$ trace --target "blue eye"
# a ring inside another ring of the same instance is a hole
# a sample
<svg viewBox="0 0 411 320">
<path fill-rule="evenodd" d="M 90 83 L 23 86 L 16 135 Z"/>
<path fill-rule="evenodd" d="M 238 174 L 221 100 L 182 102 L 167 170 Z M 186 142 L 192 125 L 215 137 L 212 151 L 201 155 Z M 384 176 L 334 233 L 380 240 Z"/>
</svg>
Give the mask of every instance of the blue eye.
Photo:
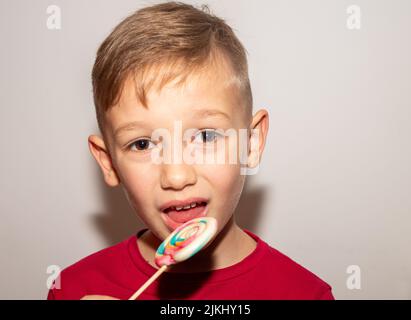
<svg viewBox="0 0 411 320">
<path fill-rule="evenodd" d="M 213 129 L 205 129 L 205 130 L 198 132 L 198 133 L 194 139 L 194 142 L 203 143 L 211 143 L 215 142 L 218 138 L 222 136 L 222 135 L 215 130 Z M 197 136 L 198 138 L 199 136 L 201 140 L 200 142 L 196 141 Z"/>
<path fill-rule="evenodd" d="M 137 146 L 136 147 L 138 151 L 143 151 L 147 150 L 147 146 L 148 148 L 150 144 L 151 143 L 149 139 L 140 139 L 131 143 L 130 145 L 126 148 L 131 150 L 133 146 Z"/>
</svg>

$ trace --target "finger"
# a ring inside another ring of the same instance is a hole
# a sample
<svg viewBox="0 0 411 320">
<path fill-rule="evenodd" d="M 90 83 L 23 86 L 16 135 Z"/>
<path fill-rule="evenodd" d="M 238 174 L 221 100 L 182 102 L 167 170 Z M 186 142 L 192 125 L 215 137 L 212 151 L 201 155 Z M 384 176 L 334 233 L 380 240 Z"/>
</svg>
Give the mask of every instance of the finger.
<svg viewBox="0 0 411 320">
<path fill-rule="evenodd" d="M 79 300 L 121 300 L 119 299 L 111 296 L 103 295 L 85 295 Z"/>
</svg>

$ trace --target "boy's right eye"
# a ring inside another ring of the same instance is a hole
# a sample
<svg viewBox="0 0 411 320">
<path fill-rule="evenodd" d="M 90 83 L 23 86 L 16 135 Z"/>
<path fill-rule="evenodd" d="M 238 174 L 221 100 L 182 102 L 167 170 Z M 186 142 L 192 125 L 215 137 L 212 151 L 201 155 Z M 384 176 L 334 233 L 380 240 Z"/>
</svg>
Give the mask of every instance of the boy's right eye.
<svg viewBox="0 0 411 320">
<path fill-rule="evenodd" d="M 147 150 L 147 148 L 152 142 L 148 139 L 141 139 L 137 140 L 128 145 L 127 149 L 133 151 L 133 146 L 136 146 L 138 152 L 139 151 L 143 151 Z"/>
</svg>

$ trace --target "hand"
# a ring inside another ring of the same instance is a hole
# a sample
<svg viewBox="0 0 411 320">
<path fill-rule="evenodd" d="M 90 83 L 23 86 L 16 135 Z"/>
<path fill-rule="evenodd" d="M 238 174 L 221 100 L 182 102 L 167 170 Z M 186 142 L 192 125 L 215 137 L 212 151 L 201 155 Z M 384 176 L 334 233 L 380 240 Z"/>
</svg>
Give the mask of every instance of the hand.
<svg viewBox="0 0 411 320">
<path fill-rule="evenodd" d="M 79 300 L 120 300 L 120 299 L 113 297 L 105 295 L 85 295 Z"/>
</svg>

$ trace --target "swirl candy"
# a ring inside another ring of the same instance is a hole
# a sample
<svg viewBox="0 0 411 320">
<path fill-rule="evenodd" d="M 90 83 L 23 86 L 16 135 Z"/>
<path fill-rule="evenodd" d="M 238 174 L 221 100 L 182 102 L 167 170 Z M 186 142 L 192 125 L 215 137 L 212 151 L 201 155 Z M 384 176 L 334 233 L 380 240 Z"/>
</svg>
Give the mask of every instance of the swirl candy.
<svg viewBox="0 0 411 320">
<path fill-rule="evenodd" d="M 197 253 L 209 243 L 216 233 L 217 229 L 217 220 L 212 217 L 200 217 L 188 221 L 174 230 L 161 244 L 158 248 L 155 255 L 155 262 L 160 268 L 157 272 L 138 289 L 128 300 L 134 300 L 156 279 L 171 265 L 181 262 L 188 259 Z"/>
<path fill-rule="evenodd" d="M 209 217 L 202 217 L 200 218 L 196 218 L 188 221 L 173 231 L 163 242 L 158 248 L 155 257 L 155 263 L 160 267 L 167 265 L 172 265 L 190 258 L 203 248 L 209 242 L 216 232 L 217 228 L 217 222 L 215 218 Z"/>
</svg>

